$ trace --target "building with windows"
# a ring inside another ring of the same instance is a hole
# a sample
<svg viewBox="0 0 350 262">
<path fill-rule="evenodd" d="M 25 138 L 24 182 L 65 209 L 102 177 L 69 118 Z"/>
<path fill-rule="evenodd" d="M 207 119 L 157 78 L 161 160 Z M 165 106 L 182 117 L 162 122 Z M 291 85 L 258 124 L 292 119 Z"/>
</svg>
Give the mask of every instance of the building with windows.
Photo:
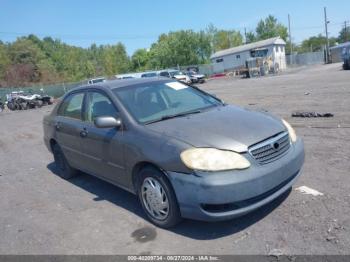
<svg viewBox="0 0 350 262">
<path fill-rule="evenodd" d="M 213 54 L 210 58 L 213 65 L 213 69 L 215 73 L 238 70 L 238 69 L 246 66 L 246 61 L 250 60 L 253 58 L 262 57 L 268 59 L 273 64 L 273 68 L 278 68 L 278 70 L 284 70 L 286 66 L 285 46 L 286 44 L 284 40 L 278 37 L 268 39 L 235 47 L 219 51 Z"/>
</svg>

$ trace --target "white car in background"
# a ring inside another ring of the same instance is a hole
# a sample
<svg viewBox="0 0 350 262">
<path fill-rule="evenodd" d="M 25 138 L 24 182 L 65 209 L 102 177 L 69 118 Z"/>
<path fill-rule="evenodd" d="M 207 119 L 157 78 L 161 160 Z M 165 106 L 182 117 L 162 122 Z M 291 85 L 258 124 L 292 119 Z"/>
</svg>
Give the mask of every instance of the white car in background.
<svg viewBox="0 0 350 262">
<path fill-rule="evenodd" d="M 191 80 L 192 83 L 204 83 L 205 81 L 205 76 L 204 74 L 200 74 L 194 71 L 189 71 L 185 74 L 187 74 Z"/>
<path fill-rule="evenodd" d="M 178 80 L 187 84 L 191 84 L 192 82 L 189 76 L 178 70 L 163 70 L 159 72 L 159 76 L 170 78 L 172 78 Z"/>
<path fill-rule="evenodd" d="M 106 82 L 106 79 L 103 77 L 99 77 L 101 78 L 96 78 L 88 80 L 88 84 L 90 85 L 103 82 Z"/>
</svg>

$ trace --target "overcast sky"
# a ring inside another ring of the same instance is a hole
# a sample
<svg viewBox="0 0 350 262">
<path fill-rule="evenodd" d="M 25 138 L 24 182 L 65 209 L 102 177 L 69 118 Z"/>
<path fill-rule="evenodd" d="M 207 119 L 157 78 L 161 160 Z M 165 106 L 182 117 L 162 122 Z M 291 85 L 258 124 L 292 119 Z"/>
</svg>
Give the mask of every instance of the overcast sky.
<svg viewBox="0 0 350 262">
<path fill-rule="evenodd" d="M 240 30 L 243 34 L 245 26 L 247 31 L 254 30 L 258 21 L 270 14 L 276 16 L 283 24 L 288 25 L 288 12 L 291 16 L 291 24 L 293 41 L 297 43 L 312 35 L 324 34 L 324 18 L 323 7 L 326 5 L 330 22 L 329 29 L 331 36 L 337 36 L 345 21 L 350 22 L 350 0 L 320 0 L 316 1 L 298 0 L 289 1 L 285 0 L 273 1 L 250 0 L 245 1 L 223 0 L 178 0 L 174 1 L 160 0 L 127 0 L 121 1 L 91 0 L 0 0 L 0 40 L 7 42 L 15 40 L 19 36 L 33 33 L 40 37 L 49 36 L 60 39 L 67 43 L 79 46 L 86 47 L 93 43 L 100 44 L 113 44 L 119 41 L 124 43 L 130 55 L 136 48 L 148 48 L 157 38 L 159 34 L 181 29 L 191 29 L 196 30 L 205 29 L 208 24 L 212 23 L 219 28 Z"/>
</svg>

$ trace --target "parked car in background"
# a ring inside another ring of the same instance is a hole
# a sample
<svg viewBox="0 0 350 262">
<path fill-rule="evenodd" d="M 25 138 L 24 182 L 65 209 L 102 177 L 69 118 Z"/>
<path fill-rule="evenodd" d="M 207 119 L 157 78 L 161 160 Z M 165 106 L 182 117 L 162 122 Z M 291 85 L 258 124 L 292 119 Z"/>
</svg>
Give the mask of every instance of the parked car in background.
<svg viewBox="0 0 350 262">
<path fill-rule="evenodd" d="M 192 83 L 204 83 L 205 81 L 205 75 L 201 74 L 199 74 L 196 72 L 192 71 L 188 71 L 186 74 L 188 75 Z"/>
<path fill-rule="evenodd" d="M 8 108 L 13 111 L 14 110 L 25 110 L 33 108 L 41 107 L 44 105 L 49 105 L 53 103 L 53 98 L 43 93 L 42 89 L 40 94 L 36 93 L 35 92 L 34 95 L 32 91 L 28 92 L 20 91 L 14 91 L 6 95 L 7 105 Z"/>
<path fill-rule="evenodd" d="M 141 78 L 153 77 L 157 77 L 157 75 L 158 77 L 157 72 L 146 72 L 141 74 Z"/>
<path fill-rule="evenodd" d="M 136 75 L 134 74 L 118 74 L 120 75 L 115 75 L 115 78 L 120 80 L 123 79 L 129 79 L 136 78 Z"/>
<path fill-rule="evenodd" d="M 182 72 L 178 70 L 164 70 L 159 72 L 159 76 L 170 78 L 173 78 L 180 81 L 185 83 L 188 84 L 192 83 L 192 82 L 189 76 L 188 76 Z"/>
<path fill-rule="evenodd" d="M 170 79 L 142 78 L 138 79 L 119 80 L 82 87 L 69 91 L 43 121 L 45 145 L 53 153 L 58 173 L 62 178 L 68 179 L 72 177 L 80 170 L 117 185 L 137 195 L 148 218 L 156 225 L 162 227 L 170 227 L 176 225 L 182 217 L 208 221 L 227 220 L 250 212 L 270 202 L 288 191 L 296 181 L 301 172 L 304 159 L 304 145 L 288 122 L 265 113 L 253 111 L 225 104 L 219 99 L 197 88 Z"/>
<path fill-rule="evenodd" d="M 347 46 L 346 48 L 345 46 L 342 52 L 343 64 L 343 69 L 345 70 L 349 70 L 350 68 L 350 46 Z"/>
<path fill-rule="evenodd" d="M 3 103 L 1 97 L 0 100 L 0 112 L 2 112 L 5 108 L 5 104 Z"/>
<path fill-rule="evenodd" d="M 88 84 L 94 84 L 99 83 L 106 82 L 106 79 L 103 77 L 99 77 L 101 78 L 96 78 L 88 80 Z"/>
</svg>

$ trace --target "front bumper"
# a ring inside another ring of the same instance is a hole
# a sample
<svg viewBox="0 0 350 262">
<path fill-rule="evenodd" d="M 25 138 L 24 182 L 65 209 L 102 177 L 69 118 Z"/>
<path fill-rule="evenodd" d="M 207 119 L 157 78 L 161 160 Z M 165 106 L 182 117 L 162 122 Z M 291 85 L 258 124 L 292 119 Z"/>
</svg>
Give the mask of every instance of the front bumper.
<svg viewBox="0 0 350 262">
<path fill-rule="evenodd" d="M 251 163 L 250 168 L 243 170 L 239 170 L 216 172 L 196 172 L 192 175 L 173 172 L 167 172 L 175 192 L 180 208 L 181 213 L 183 217 L 199 220 L 210 221 L 214 221 L 225 220 L 240 216 L 252 211 L 272 201 L 277 198 L 292 187 L 300 174 L 302 166 L 304 162 L 304 148 L 302 140 L 298 139 L 282 157 L 268 164 L 261 165 L 254 160 L 248 153 L 245 155 Z"/>
</svg>

